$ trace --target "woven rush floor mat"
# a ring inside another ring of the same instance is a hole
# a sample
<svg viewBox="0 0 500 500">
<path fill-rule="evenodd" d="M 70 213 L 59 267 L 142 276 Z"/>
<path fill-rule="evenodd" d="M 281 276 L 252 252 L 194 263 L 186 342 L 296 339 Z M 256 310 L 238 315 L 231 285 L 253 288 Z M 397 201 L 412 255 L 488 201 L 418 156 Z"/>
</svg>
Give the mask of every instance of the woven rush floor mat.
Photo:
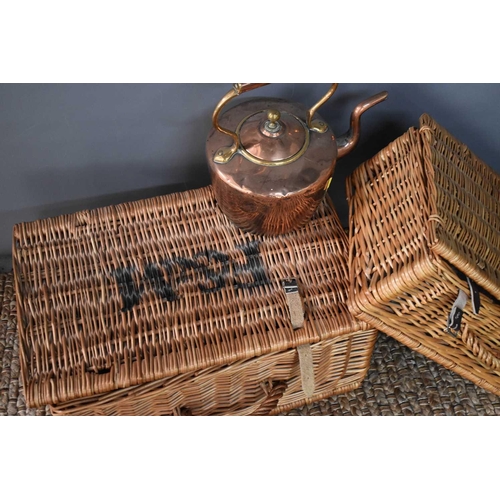
<svg viewBox="0 0 500 500">
<path fill-rule="evenodd" d="M 478 387 L 469 381 L 412 351 L 386 335 L 380 334 L 375 347 L 369 371 L 361 387 L 349 393 L 337 396 L 291 411 L 286 415 L 465 415 L 500 415 L 500 398 Z M 12 274 L 1 274 L 0 279 L 0 416 L 9 415 L 46 415 L 50 413 L 43 409 L 27 409 L 20 381 L 20 375 L 16 309 Z"/>
<path fill-rule="evenodd" d="M 47 415 L 48 411 L 41 409 L 27 409 L 22 389 L 20 377 L 19 348 L 17 329 L 16 306 L 15 302 L 13 276 L 10 272 L 10 274 L 0 274 L 0 416 L 9 415 Z"/>
</svg>

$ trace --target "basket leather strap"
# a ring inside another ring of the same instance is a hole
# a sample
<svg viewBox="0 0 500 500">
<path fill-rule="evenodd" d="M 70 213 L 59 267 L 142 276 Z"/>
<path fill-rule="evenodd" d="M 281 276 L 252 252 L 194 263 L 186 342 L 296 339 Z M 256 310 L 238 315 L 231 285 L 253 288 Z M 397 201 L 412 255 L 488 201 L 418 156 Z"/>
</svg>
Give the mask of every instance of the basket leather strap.
<svg viewBox="0 0 500 500">
<path fill-rule="evenodd" d="M 470 294 L 472 305 L 473 312 L 477 315 L 479 312 L 481 305 L 479 289 L 475 282 L 473 281 L 468 277 L 467 278 L 467 282 L 469 286 Z"/>
<path fill-rule="evenodd" d="M 295 278 L 283 280 L 282 285 L 285 291 L 285 295 L 293 329 L 298 329 L 303 327 L 304 323 L 304 309 L 302 300 L 299 291 L 297 282 Z M 307 398 L 311 398 L 315 390 L 314 369 L 312 351 L 310 344 L 306 344 L 297 347 L 298 356 L 301 375 L 302 389 Z"/>
<path fill-rule="evenodd" d="M 304 310 L 302 300 L 299 291 L 297 282 L 295 278 L 291 278 L 282 281 L 282 285 L 284 289 L 287 304 L 293 329 L 295 330 L 303 327 L 304 321 Z"/>
<path fill-rule="evenodd" d="M 448 332 L 454 332 L 459 333 L 461 326 L 461 322 L 463 315 L 464 310 L 468 299 L 466 294 L 463 290 L 459 290 L 458 295 L 453 305 L 450 313 L 448 317 L 447 325 L 446 327 Z"/>
<path fill-rule="evenodd" d="M 463 290 L 459 289 L 457 297 L 453 305 L 447 320 L 446 331 L 451 334 L 456 335 L 460 332 L 463 313 L 468 300 L 467 294 Z M 480 292 L 480 287 L 475 282 L 454 266 L 452 266 L 455 272 L 460 279 L 466 281 L 469 288 L 473 314 L 478 315 L 481 307 Z"/>
<path fill-rule="evenodd" d="M 306 344 L 297 347 L 301 375 L 302 389 L 306 397 L 309 398 L 313 396 L 315 389 L 314 370 L 312 353 L 311 344 Z"/>
</svg>

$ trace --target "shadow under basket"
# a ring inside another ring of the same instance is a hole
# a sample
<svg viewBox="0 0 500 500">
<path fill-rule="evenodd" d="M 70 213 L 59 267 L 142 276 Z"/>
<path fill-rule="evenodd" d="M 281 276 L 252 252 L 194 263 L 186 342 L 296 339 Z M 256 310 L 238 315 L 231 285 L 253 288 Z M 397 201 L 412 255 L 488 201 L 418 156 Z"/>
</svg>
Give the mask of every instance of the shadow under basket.
<svg viewBox="0 0 500 500">
<path fill-rule="evenodd" d="M 413 128 L 358 168 L 347 181 L 350 215 L 350 308 L 354 315 L 420 353 L 463 376 L 487 390 L 500 396 L 500 176 L 480 160 L 465 146 L 427 115 L 422 115 L 419 129 Z"/>
<path fill-rule="evenodd" d="M 262 415 L 278 413 L 357 388 L 367 372 L 377 333 L 363 322 L 353 318 L 347 307 L 348 284 L 347 257 L 348 242 L 330 199 L 326 197 L 311 221 L 299 230 L 279 237 L 261 237 L 239 231 L 217 208 L 211 187 L 17 225 L 14 229 L 13 258 L 20 341 L 21 372 L 27 404 L 31 407 L 48 405 L 55 415 Z"/>
</svg>

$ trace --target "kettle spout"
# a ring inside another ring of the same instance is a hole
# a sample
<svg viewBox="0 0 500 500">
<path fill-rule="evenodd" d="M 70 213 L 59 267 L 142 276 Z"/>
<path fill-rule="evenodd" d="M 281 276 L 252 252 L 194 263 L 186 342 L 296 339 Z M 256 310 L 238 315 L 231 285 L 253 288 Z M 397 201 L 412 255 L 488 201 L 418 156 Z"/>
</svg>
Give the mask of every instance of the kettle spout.
<svg viewBox="0 0 500 500">
<path fill-rule="evenodd" d="M 343 135 L 336 139 L 338 150 L 338 158 L 341 158 L 351 152 L 358 143 L 360 132 L 360 118 L 363 113 L 375 105 L 387 99 L 388 92 L 384 91 L 369 98 L 359 103 L 351 114 L 350 129 Z"/>
</svg>

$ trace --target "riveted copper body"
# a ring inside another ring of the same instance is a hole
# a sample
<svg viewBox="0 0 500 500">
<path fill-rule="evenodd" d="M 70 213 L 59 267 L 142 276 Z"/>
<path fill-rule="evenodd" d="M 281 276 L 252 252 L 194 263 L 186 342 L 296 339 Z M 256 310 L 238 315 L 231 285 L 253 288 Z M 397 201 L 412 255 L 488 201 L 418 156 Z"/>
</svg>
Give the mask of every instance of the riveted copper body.
<svg viewBox="0 0 500 500">
<path fill-rule="evenodd" d="M 220 116 L 223 105 L 241 93 L 258 87 L 264 84 L 238 84 L 224 98 L 215 110 L 213 119 L 214 125 L 207 139 L 206 152 L 215 196 L 220 208 L 235 225 L 244 230 L 259 234 L 272 235 L 284 234 L 300 227 L 312 217 L 330 184 L 334 171 L 337 158 L 354 147 L 359 135 L 359 117 L 365 110 L 386 98 L 387 93 L 382 93 L 360 104 L 352 115 L 351 130 L 337 141 L 332 131 L 315 111 L 335 92 L 337 84 L 333 84 L 326 96 L 311 109 L 301 104 L 290 102 L 282 99 L 258 98 L 242 102 Z"/>
</svg>

